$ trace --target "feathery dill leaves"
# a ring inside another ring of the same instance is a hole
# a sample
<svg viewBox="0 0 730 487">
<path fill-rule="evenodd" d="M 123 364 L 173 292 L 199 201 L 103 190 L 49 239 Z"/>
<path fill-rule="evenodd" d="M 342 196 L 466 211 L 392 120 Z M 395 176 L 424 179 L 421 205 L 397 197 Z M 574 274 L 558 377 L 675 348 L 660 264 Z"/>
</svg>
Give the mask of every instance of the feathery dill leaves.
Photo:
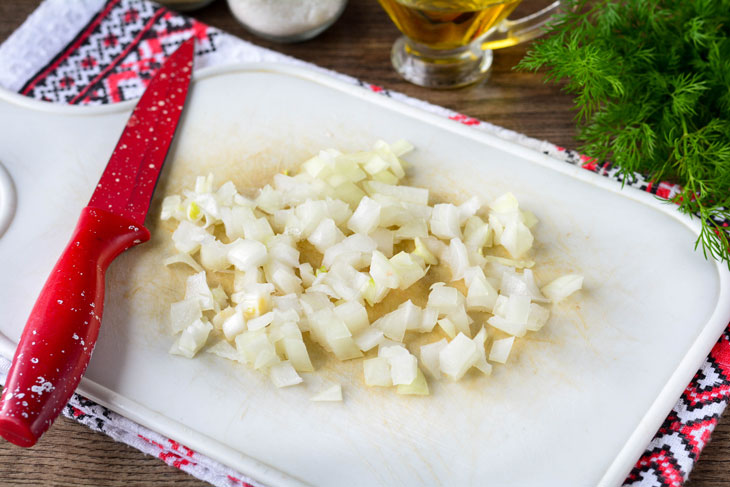
<svg viewBox="0 0 730 487">
<path fill-rule="evenodd" d="M 535 42 L 517 69 L 535 71 L 543 67 L 547 81 L 564 81 L 564 89 L 574 95 L 580 150 L 591 157 L 612 161 L 625 177 L 637 171 L 654 181 L 669 180 L 679 183 L 684 190 L 672 200 L 682 212 L 701 217 L 702 229 L 695 247 L 701 245 L 704 253 L 730 265 L 729 229 L 721 227 L 720 218 L 730 219 L 730 0 L 567 0 L 566 10 L 550 28 L 547 37 Z"/>
</svg>

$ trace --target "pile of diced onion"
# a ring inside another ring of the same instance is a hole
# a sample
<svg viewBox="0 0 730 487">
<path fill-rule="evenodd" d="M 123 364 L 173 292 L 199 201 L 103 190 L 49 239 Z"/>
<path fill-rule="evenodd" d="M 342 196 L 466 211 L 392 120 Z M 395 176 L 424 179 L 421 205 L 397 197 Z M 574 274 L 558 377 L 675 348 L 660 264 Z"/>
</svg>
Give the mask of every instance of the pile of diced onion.
<svg viewBox="0 0 730 487">
<path fill-rule="evenodd" d="M 304 382 L 300 374 L 314 371 L 309 347 L 320 346 L 341 361 L 361 359 L 365 385 L 396 388 L 397 394 L 429 394 L 427 378 L 459 380 L 472 368 L 489 375 L 493 363 L 506 364 L 515 340 L 541 328 L 549 320 L 549 306 L 581 288 L 583 277 L 571 273 L 538 288 L 527 255 L 533 244 L 532 228 L 538 221 L 532 213 L 521 210 L 510 192 L 485 205 L 478 195 L 458 205 L 447 203 L 430 204 L 429 190 L 398 184 L 406 175 L 407 164 L 400 157 L 414 148 L 403 140 L 390 145 L 379 140 L 371 151 L 346 154 L 330 148 L 304 162 L 298 175 L 278 174 L 252 198 L 241 195 L 231 181 L 215 187 L 212 175 L 197 177 L 194 189 L 163 199 L 161 218 L 180 222 L 171 236 L 178 253 L 167 259 L 165 264 L 186 264 L 195 272 L 187 278 L 184 299 L 171 305 L 170 316 L 173 332 L 179 335 L 170 352 L 191 358 L 203 349 L 268 374 L 275 387 L 288 387 Z M 438 266 L 446 266 L 451 281 L 432 283 L 424 308 L 407 298 L 371 322 L 367 311 L 381 302 L 394 290 L 406 291 Z M 311 399 L 329 401 L 343 399 L 340 384 L 332 384 Z M 302 248 L 316 249 L 316 266 L 300 257 Z M 416 348 L 408 338 L 429 333 L 431 342 Z M 233 285 L 228 294 L 221 282 L 227 278 Z"/>
</svg>

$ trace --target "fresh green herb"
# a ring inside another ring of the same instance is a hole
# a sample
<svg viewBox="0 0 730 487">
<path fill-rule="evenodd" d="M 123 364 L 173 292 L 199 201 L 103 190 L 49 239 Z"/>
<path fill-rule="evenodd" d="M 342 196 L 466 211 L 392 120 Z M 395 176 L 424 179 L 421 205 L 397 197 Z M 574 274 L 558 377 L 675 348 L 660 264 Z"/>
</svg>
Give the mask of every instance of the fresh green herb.
<svg viewBox="0 0 730 487">
<path fill-rule="evenodd" d="M 535 43 L 517 68 L 534 71 L 546 67 L 546 81 L 564 81 L 564 89 L 573 94 L 577 112 L 579 151 L 601 160 L 610 160 L 619 168 L 624 179 L 637 171 L 654 181 L 669 180 L 680 184 L 684 190 L 672 200 L 682 212 L 700 217 L 703 226 L 695 247 L 701 244 L 705 255 L 730 263 L 727 222 L 730 214 L 730 0 L 567 0 L 567 9 L 550 28 L 547 37 Z"/>
</svg>

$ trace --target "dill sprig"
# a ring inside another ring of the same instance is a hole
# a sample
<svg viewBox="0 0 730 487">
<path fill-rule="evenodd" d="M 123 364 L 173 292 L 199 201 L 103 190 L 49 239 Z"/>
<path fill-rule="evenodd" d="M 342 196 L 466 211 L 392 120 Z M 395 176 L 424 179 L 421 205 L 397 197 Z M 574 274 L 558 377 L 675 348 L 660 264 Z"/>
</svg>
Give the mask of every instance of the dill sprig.
<svg viewBox="0 0 730 487">
<path fill-rule="evenodd" d="M 730 265 L 728 230 L 722 222 L 730 219 L 730 0 L 567 0 L 566 9 L 550 27 L 547 37 L 535 42 L 517 68 L 534 71 L 544 68 L 547 81 L 564 82 L 564 89 L 574 95 L 580 152 L 600 160 L 610 160 L 627 177 L 637 172 L 656 182 L 667 180 L 678 183 L 684 189 L 672 200 L 682 212 L 700 217 L 702 229 L 694 248 L 701 245 L 704 253 Z"/>
</svg>

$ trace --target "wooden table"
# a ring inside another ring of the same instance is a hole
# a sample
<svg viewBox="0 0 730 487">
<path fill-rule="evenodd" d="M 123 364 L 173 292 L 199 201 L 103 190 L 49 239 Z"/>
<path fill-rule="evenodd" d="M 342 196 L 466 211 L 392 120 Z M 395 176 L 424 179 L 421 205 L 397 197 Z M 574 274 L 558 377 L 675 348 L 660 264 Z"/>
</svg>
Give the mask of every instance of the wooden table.
<svg viewBox="0 0 730 487">
<path fill-rule="evenodd" d="M 391 67 L 389 59 L 390 48 L 398 33 L 374 0 L 351 0 L 342 18 L 330 29 L 316 39 L 302 44 L 278 45 L 255 38 L 244 30 L 231 15 L 224 0 L 216 0 L 213 4 L 192 14 L 198 19 L 255 43 L 351 76 L 446 107 L 495 124 L 567 147 L 576 147 L 571 99 L 554 86 L 543 84 L 541 76 L 515 72 L 511 69 L 525 53 L 525 48 L 519 46 L 499 51 L 496 55 L 491 78 L 487 84 L 458 91 L 433 91 L 413 86 L 401 80 Z M 168 485 L 192 487 L 206 484 L 182 472 L 70 420 L 61 417 L 34 449 L 21 449 L 0 440 L 0 485 L 62 485 L 95 486 Z M 714 432 L 712 443 L 702 452 L 702 459 L 693 472 L 689 487 L 714 486 L 730 486 L 730 418 L 727 414 Z M 0 42 L 4 41 L 38 5 L 39 0 L 0 1 Z"/>
</svg>

